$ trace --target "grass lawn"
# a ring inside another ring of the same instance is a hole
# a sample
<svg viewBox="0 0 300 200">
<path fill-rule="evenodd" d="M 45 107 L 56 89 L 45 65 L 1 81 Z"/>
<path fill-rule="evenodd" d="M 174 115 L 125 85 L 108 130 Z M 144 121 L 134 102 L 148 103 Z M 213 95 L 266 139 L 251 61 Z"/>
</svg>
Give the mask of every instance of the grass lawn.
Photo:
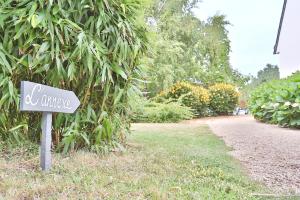
<svg viewBox="0 0 300 200">
<path fill-rule="evenodd" d="M 2 149 L 0 159 L 0 199 L 77 199 L 197 199 L 255 199 L 250 193 L 261 192 L 261 188 L 247 178 L 238 163 L 227 154 L 228 149 L 221 140 L 214 136 L 206 126 L 185 124 L 135 124 L 133 128 L 133 133 L 130 137 L 128 150 L 121 154 L 112 154 L 103 157 L 96 154 L 81 151 L 66 157 L 59 154 L 54 154 L 53 169 L 48 173 L 44 173 L 39 170 L 39 156 L 36 148 L 30 149 L 21 148 L 9 151 Z"/>
</svg>

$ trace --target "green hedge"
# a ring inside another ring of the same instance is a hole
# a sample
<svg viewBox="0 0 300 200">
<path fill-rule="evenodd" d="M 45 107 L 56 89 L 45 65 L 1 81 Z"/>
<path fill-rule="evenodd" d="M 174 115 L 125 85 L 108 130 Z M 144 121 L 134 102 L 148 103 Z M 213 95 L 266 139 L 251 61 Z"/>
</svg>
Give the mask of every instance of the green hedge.
<svg viewBox="0 0 300 200">
<path fill-rule="evenodd" d="M 300 128 L 300 73 L 294 75 L 287 79 L 283 79 L 278 81 L 273 81 L 262 85 L 258 88 L 251 94 L 250 105 L 250 109 L 255 118 L 261 121 L 280 125 L 286 127 Z"/>
<path fill-rule="evenodd" d="M 177 102 L 166 102 L 158 103 L 151 100 L 146 100 L 142 98 L 138 98 L 138 100 L 134 100 L 133 106 L 132 104 L 133 110 L 132 121 L 135 122 L 159 123 L 163 123 L 178 122 L 184 120 L 192 119 L 193 117 L 193 113 L 191 108 L 184 106 Z"/>
</svg>

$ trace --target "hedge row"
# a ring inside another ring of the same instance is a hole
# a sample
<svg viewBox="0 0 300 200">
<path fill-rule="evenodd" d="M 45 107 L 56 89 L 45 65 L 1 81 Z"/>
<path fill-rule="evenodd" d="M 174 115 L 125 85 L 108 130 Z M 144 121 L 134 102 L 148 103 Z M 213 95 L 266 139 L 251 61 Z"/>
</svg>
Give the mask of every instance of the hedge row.
<svg viewBox="0 0 300 200">
<path fill-rule="evenodd" d="M 278 124 L 284 127 L 300 128 L 300 73 L 299 73 L 289 78 L 276 81 L 272 81 L 262 85 L 253 92 L 251 96 L 250 103 L 250 109 L 255 118 L 261 121 L 274 124 Z"/>
<path fill-rule="evenodd" d="M 169 89 L 165 91 L 163 91 L 158 95 L 157 99 L 173 99 L 180 102 L 184 105 L 193 109 L 195 115 L 200 117 L 210 115 L 226 115 L 231 114 L 238 102 L 238 97 L 239 95 L 235 87 L 229 84 L 220 83 L 207 88 L 198 85 L 194 85 L 190 83 L 184 82 L 178 82 Z"/>
<path fill-rule="evenodd" d="M 132 111 L 133 111 L 132 116 L 132 122 L 161 123 L 179 122 L 179 121 L 192 119 L 194 115 L 191 108 L 184 106 L 177 102 L 161 102 L 161 103 L 150 101 L 152 100 L 139 99 L 139 102 L 135 102 Z"/>
</svg>

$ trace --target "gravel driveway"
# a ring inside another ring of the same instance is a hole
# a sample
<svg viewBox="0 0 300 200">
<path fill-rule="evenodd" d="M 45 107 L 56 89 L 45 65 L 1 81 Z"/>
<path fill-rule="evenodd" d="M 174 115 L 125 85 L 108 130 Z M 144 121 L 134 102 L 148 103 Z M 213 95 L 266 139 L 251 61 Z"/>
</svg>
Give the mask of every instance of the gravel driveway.
<svg viewBox="0 0 300 200">
<path fill-rule="evenodd" d="M 203 123 L 207 123 L 215 134 L 223 138 L 227 145 L 233 148 L 232 155 L 236 158 L 241 161 L 242 165 L 246 168 L 252 178 L 263 183 L 276 193 L 300 193 L 300 131 L 288 129 L 280 128 L 277 126 L 265 124 L 258 122 L 249 116 L 240 116 L 238 117 L 224 117 L 212 119 L 196 120 L 193 122 Z"/>
</svg>

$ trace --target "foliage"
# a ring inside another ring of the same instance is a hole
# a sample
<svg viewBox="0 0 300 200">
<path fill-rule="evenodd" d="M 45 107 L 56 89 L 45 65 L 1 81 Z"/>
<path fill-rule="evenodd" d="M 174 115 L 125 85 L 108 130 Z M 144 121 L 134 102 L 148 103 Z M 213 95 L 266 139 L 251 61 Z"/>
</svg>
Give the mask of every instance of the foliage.
<svg viewBox="0 0 300 200">
<path fill-rule="evenodd" d="M 161 92 L 155 99 L 158 101 L 167 99 L 170 100 L 177 101 L 188 107 L 192 108 L 194 111 L 196 116 L 200 117 L 212 114 L 217 115 L 226 115 L 232 112 L 238 103 L 239 95 L 237 91 L 236 87 L 230 84 L 220 83 L 211 86 L 207 89 L 199 85 L 194 85 L 190 83 L 184 82 L 178 82 L 171 87 L 167 90 Z"/>
<path fill-rule="evenodd" d="M 159 103 L 149 100 L 140 100 L 138 105 L 135 106 L 135 109 L 133 109 L 133 122 L 138 122 L 157 123 L 161 123 L 178 122 L 184 120 L 192 119 L 193 117 L 193 113 L 191 109 L 191 108 L 184 106 L 177 102 L 163 102 Z"/>
<path fill-rule="evenodd" d="M 209 87 L 210 97 L 211 98 L 210 103 L 210 107 L 211 111 L 219 115 L 226 115 L 233 112 L 234 108 L 237 106 L 238 102 L 239 94 L 235 86 L 229 84 L 219 83 Z"/>
<path fill-rule="evenodd" d="M 265 68 L 261 70 L 257 73 L 257 77 L 255 78 L 253 78 L 252 83 L 253 85 L 257 86 L 261 84 L 269 81 L 276 80 L 280 79 L 280 76 L 279 67 L 276 65 L 267 64 Z"/>
<path fill-rule="evenodd" d="M 158 100 L 159 98 L 170 99 L 175 99 L 180 102 L 184 105 L 193 109 L 195 113 L 195 115 L 200 116 L 205 116 L 207 112 L 208 105 L 210 100 L 210 96 L 208 91 L 204 88 L 200 86 L 189 84 L 191 83 L 183 82 L 179 82 L 175 84 L 172 87 L 167 90 L 163 91 L 158 95 Z"/>
<path fill-rule="evenodd" d="M 40 134 L 40 122 L 41 115 L 36 113 L 19 113 L 19 86 L 21 80 L 27 80 L 74 91 L 80 99 L 81 107 L 74 115 L 54 114 L 53 131 L 54 144 L 59 144 L 65 151 L 86 146 L 97 149 L 107 144 L 112 145 L 124 138 L 124 134 L 129 127 L 128 110 L 127 106 L 128 98 L 135 90 L 136 75 L 139 71 L 139 59 L 145 50 L 146 39 L 144 26 L 141 0 L 122 0 L 112 1 L 76 0 L 72 1 L 52 0 L 48 1 L 42 0 L 21 0 L 17 1 L 11 0 L 0 0 L 0 111 L 0 135 L 2 140 L 19 141 L 23 139 L 29 139 L 37 142 Z"/>
<path fill-rule="evenodd" d="M 259 87 L 252 93 L 251 98 L 250 105 L 251 111 L 255 118 L 261 121 L 280 125 L 285 127 L 289 127 L 300 128 L 300 82 L 295 81 L 297 76 L 300 75 L 295 75 L 289 78 L 270 82 L 264 84 Z"/>
<path fill-rule="evenodd" d="M 154 0 L 152 5 L 148 10 L 146 17 L 149 27 L 152 32 L 150 42 L 151 48 L 145 57 L 143 62 L 146 67 L 146 73 L 145 78 L 150 82 L 144 87 L 151 97 L 157 95 L 160 91 L 165 90 L 170 87 L 175 83 L 181 81 L 190 81 L 199 82 L 206 86 L 216 83 L 223 82 L 227 82 L 244 85 L 247 80 L 244 76 L 237 71 L 232 69 L 229 62 L 229 54 L 231 49 L 227 28 L 230 24 L 223 15 L 216 15 L 210 18 L 206 21 L 202 21 L 195 16 L 192 11 L 200 1 L 198 0 L 167 0 L 163 1 L 159 0 Z"/>
<path fill-rule="evenodd" d="M 288 77 L 288 80 L 292 82 L 300 82 L 300 71 L 298 71 L 292 74 L 292 75 Z"/>
<path fill-rule="evenodd" d="M 270 64 L 267 64 L 265 68 L 261 70 L 257 73 L 256 77 L 251 76 L 250 78 L 249 76 L 250 81 L 245 85 L 241 89 L 241 101 L 247 102 L 249 101 L 251 92 L 256 89 L 256 88 L 262 84 L 273 80 L 277 80 L 280 79 L 280 74 L 278 66 Z"/>
</svg>

